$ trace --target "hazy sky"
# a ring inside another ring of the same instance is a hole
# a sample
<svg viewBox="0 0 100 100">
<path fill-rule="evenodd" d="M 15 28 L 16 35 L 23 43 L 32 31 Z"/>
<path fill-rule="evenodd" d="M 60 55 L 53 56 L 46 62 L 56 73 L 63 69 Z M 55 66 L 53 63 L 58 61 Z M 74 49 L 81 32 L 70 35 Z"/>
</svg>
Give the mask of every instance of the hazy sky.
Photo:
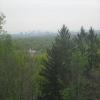
<svg viewBox="0 0 100 100">
<path fill-rule="evenodd" d="M 79 30 L 79 29 L 82 25 L 86 28 L 89 28 L 89 26 L 93 26 L 96 29 L 100 29 L 100 0 L 0 0 L 0 12 L 2 12 L 6 15 L 6 19 L 7 21 L 5 26 L 8 31 L 11 32 L 27 31 L 32 30 L 50 31 L 56 31 L 63 25 L 61 24 L 66 24 L 70 30 Z"/>
</svg>

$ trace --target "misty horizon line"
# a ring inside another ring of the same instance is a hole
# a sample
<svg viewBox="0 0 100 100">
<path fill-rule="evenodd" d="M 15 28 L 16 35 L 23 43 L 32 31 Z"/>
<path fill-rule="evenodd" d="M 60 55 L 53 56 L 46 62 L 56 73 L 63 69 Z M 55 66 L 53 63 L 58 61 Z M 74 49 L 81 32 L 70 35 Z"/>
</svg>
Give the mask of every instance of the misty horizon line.
<svg viewBox="0 0 100 100">
<path fill-rule="evenodd" d="M 56 34 L 60 31 L 59 30 L 55 31 L 50 31 L 44 30 L 46 31 L 40 30 L 30 30 L 26 31 L 21 31 L 11 32 L 7 31 L 8 34 L 24 34 L 22 35 L 28 34 L 26 35 L 31 34 L 39 34 L 40 32 L 40 35 L 45 34 Z M 72 33 L 79 33 L 81 31 L 81 27 L 80 30 L 70 30 L 69 28 L 69 32 Z M 92 29 L 96 32 L 100 32 L 100 29 L 94 29 L 94 28 Z M 88 29 L 83 29 L 87 32 L 88 32 L 90 28 Z"/>
<path fill-rule="evenodd" d="M 33 33 L 31 32 L 36 33 L 59 33 L 57 32 L 61 29 L 56 30 L 58 31 L 45 30 L 29 30 L 17 31 L 7 31 L 6 29 L 7 33 L 12 34 L 25 33 Z M 75 32 L 80 32 L 81 28 L 81 26 L 79 30 L 70 30 L 68 27 L 69 31 L 69 32 L 73 32 L 77 33 Z M 96 29 L 92 27 L 94 31 L 100 31 L 100 29 Z M 88 32 L 91 27 L 88 29 L 86 29 L 83 27 L 86 32 Z"/>
</svg>

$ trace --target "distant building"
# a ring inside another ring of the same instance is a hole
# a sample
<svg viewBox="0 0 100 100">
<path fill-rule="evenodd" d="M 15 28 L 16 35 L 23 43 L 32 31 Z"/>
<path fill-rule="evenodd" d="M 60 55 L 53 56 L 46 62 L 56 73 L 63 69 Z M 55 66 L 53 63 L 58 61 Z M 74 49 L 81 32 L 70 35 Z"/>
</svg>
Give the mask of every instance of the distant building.
<svg viewBox="0 0 100 100">
<path fill-rule="evenodd" d="M 31 47 L 28 51 L 30 56 L 32 56 L 33 57 L 36 52 L 36 50 L 33 50 Z"/>
</svg>

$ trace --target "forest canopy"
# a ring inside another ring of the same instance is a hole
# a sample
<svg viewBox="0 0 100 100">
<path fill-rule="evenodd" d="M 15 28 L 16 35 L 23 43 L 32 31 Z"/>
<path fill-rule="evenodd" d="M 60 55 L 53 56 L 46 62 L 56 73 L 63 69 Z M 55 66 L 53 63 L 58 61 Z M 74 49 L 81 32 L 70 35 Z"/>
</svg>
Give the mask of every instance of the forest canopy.
<svg viewBox="0 0 100 100">
<path fill-rule="evenodd" d="M 63 25 L 56 35 L 39 37 L 15 38 L 14 38 L 3 29 L 3 25 L 5 21 L 5 17 L 2 13 L 0 16 L 0 100 L 100 100 L 100 33 L 97 34 L 95 30 L 91 27 L 87 32 L 82 26 L 79 33 L 73 35 L 69 30 L 67 26 Z"/>
</svg>

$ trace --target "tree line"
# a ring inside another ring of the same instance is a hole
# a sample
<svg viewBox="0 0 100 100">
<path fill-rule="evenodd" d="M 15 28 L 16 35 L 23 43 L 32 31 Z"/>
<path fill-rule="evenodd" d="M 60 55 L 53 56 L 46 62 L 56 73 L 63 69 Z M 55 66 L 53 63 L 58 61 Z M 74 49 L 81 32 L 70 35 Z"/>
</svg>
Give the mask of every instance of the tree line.
<svg viewBox="0 0 100 100">
<path fill-rule="evenodd" d="M 92 27 L 87 32 L 82 26 L 80 32 L 73 36 L 70 32 L 68 28 L 64 25 L 62 27 L 58 32 L 58 34 L 52 44 L 52 47 L 47 49 L 47 50 L 48 51 L 43 54 L 37 54 L 32 57 L 32 55 L 30 58 L 30 56 L 26 50 L 16 50 L 16 45 L 13 45 L 12 38 L 7 32 L 3 30 L 3 25 L 5 21 L 5 16 L 1 14 L 0 19 L 0 100 L 100 100 L 100 47 L 100 36 L 99 38 Z"/>
</svg>

